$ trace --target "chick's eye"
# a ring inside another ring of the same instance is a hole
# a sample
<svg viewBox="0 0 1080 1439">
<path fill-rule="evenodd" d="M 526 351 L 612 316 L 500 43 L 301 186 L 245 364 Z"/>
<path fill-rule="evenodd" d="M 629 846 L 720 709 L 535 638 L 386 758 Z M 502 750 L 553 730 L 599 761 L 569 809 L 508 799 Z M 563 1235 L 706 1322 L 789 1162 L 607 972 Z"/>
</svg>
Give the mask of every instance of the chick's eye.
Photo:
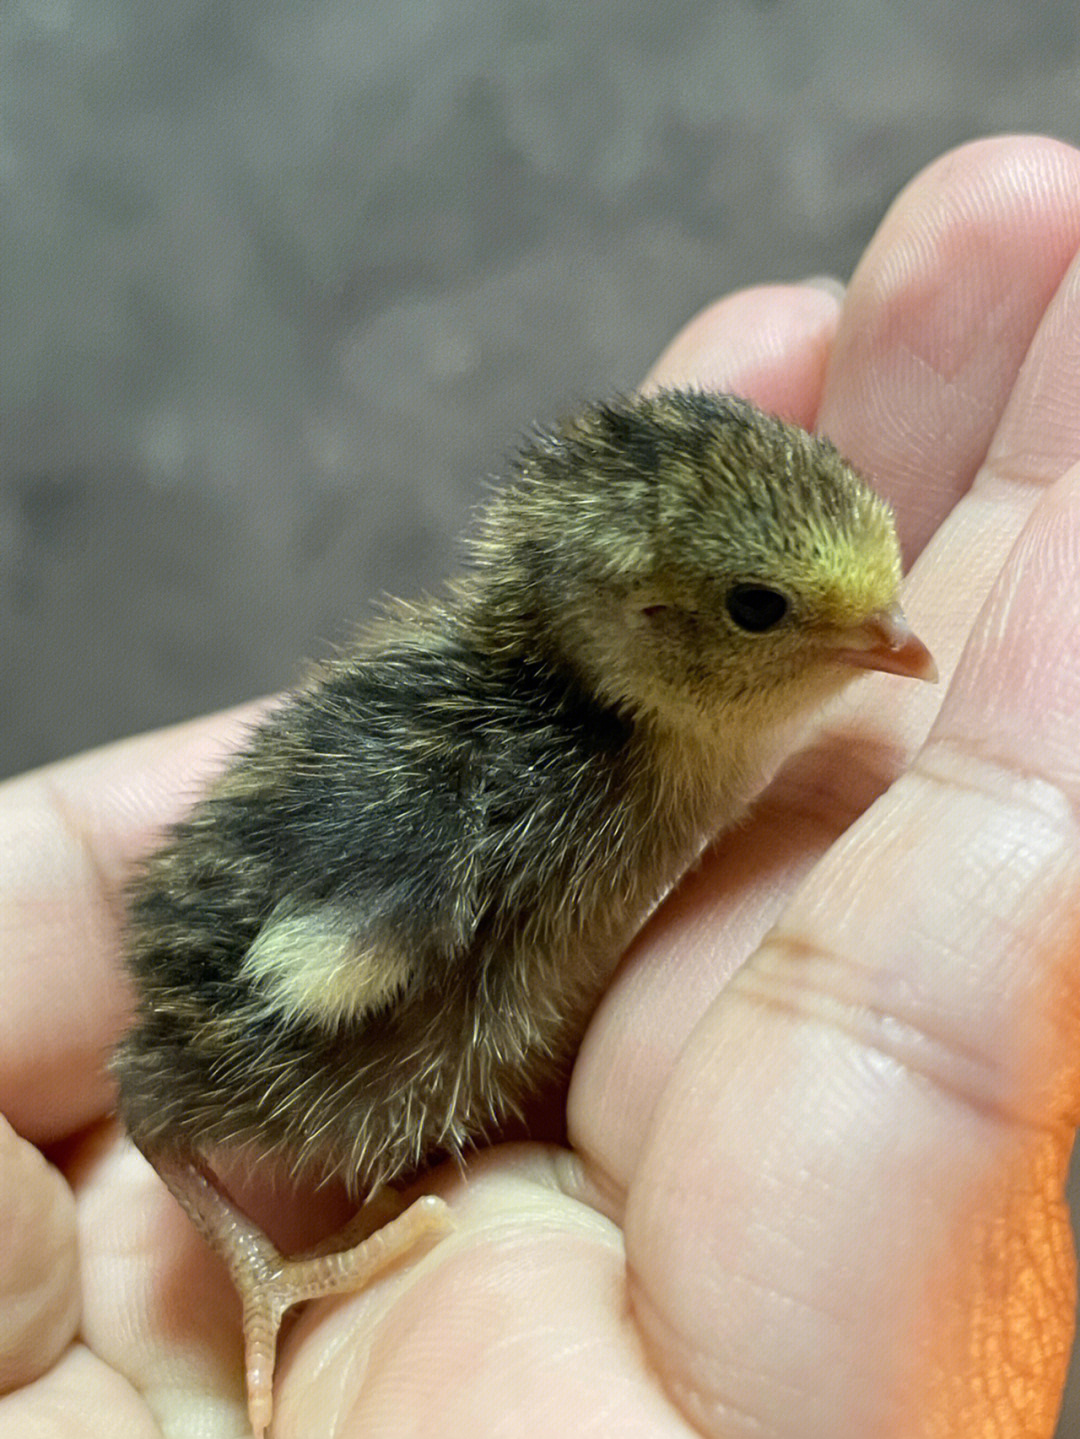
<svg viewBox="0 0 1080 1439">
<path fill-rule="evenodd" d="M 784 595 L 768 587 L 751 584 L 737 584 L 729 591 L 725 599 L 725 606 L 730 617 L 739 628 L 751 633 L 759 633 L 769 630 L 783 619 L 788 609 L 788 601 Z"/>
</svg>

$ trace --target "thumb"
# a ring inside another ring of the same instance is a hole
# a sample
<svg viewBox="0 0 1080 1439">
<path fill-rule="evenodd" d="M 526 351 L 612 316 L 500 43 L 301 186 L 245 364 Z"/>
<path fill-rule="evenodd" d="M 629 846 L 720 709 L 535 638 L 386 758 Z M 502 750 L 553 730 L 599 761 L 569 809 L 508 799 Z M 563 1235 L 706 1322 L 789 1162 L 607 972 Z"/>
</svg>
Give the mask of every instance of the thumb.
<svg viewBox="0 0 1080 1439">
<path fill-rule="evenodd" d="M 627 1243 L 634 1307 L 670 1393 L 703 1433 L 731 1439 L 764 1433 L 810 1439 L 989 1433 L 1050 1439 L 1066 1374 L 1075 1303 L 1073 1246 L 1063 1191 L 1080 1096 L 1080 473 L 1076 468 L 1042 499 L 987 602 L 935 727 L 911 770 L 844 835 L 815 870 L 773 932 L 695 1030 L 667 1089 L 629 1196 Z"/>
</svg>

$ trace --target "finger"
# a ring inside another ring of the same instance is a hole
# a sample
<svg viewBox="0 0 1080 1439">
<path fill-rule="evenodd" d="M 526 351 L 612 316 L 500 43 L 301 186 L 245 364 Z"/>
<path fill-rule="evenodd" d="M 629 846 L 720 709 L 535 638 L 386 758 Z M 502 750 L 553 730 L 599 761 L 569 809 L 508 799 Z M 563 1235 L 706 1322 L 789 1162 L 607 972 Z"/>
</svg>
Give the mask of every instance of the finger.
<svg viewBox="0 0 1080 1439">
<path fill-rule="evenodd" d="M 93 1439 L 162 1439 L 162 1432 L 130 1384 L 80 1345 L 74 1347 L 47 1373 L 24 1388 L 0 1398 L 0 1439 Z"/>
<path fill-rule="evenodd" d="M 650 372 L 643 389 L 685 386 L 738 394 L 750 399 L 768 411 L 806 428 L 814 427 L 829 357 L 839 318 L 840 304 L 836 290 L 819 284 L 756 287 L 728 295 L 691 320 L 670 345 Z"/>
<path fill-rule="evenodd" d="M 0 1118 L 0 1298 L 0 1393 L 26 1386 L 48 1370 L 74 1338 L 79 1319 L 80 1291 L 72 1194 L 61 1176 L 34 1147 L 18 1137 Z"/>
<path fill-rule="evenodd" d="M 847 290 L 819 425 L 896 507 L 905 553 L 911 562 L 969 487 L 982 464 L 1032 340 L 1077 250 L 1080 221 L 1080 151 L 1046 138 L 1018 136 L 979 141 L 945 155 L 918 176 L 894 203 L 866 252 Z"/>
<path fill-rule="evenodd" d="M 949 156 L 917 179 L 891 213 L 853 281 L 848 297 L 876 344 L 864 351 L 849 337 L 833 359 L 822 409 L 822 423 L 859 441 L 854 418 L 844 419 L 861 392 L 854 365 L 876 366 L 880 393 L 891 374 L 898 387 L 888 431 L 913 438 L 936 411 L 909 376 L 903 354 L 941 355 L 962 338 L 965 354 L 975 347 L 983 316 L 965 312 L 963 337 L 943 294 L 976 291 L 994 315 L 1012 314 L 1019 338 L 999 334 L 994 353 L 1016 394 L 1015 402 L 994 404 L 1000 439 L 960 427 L 961 444 L 935 431 L 947 479 L 932 501 L 941 519 L 989 448 L 986 474 L 950 515 L 909 581 L 910 610 L 946 674 L 951 671 L 978 607 L 1052 467 L 1080 454 L 1080 408 L 1064 400 L 1061 383 L 1080 389 L 1080 317 L 1074 268 L 1069 272 L 1062 254 L 1080 245 L 1080 154 L 1045 140 L 982 143 Z M 838 834 L 886 788 L 924 738 L 942 692 L 875 676 L 845 696 L 825 741 L 791 763 L 756 808 L 751 822 L 715 847 L 639 938 L 590 1028 L 570 1089 L 569 1132 L 605 1190 L 624 1190 L 635 1164 L 655 1100 L 691 1028 L 770 925 L 789 894 Z M 978 196 L 967 204 L 944 203 L 941 172 Z M 870 452 L 866 436 L 862 462 L 906 464 L 905 453 Z M 994 455 L 1013 455 L 1007 487 L 993 477 Z M 1046 311 L 1033 336 L 1030 309 L 1046 302 Z M 1061 168 L 1074 176 L 1073 194 L 1062 193 Z M 1015 276 L 1009 274 L 1025 244 L 1030 252 Z M 1021 154 L 1032 166 L 1027 181 L 1016 169 Z M 964 255 L 974 276 L 955 273 Z M 1027 478 L 1017 456 L 1032 458 Z M 958 392 L 958 408 L 972 407 Z"/>
<path fill-rule="evenodd" d="M 112 1100 L 103 1060 L 120 1029 L 125 1001 L 119 966 L 121 893 L 135 858 L 145 852 L 167 824 L 176 820 L 241 739 L 258 707 L 248 707 L 113 745 L 0 785 L 0 1090 L 0 1107 L 18 1131 L 40 1143 L 65 1136 L 103 1114 Z"/>
<path fill-rule="evenodd" d="M 895 234 L 893 248 L 869 258 L 859 270 L 880 293 L 888 276 L 898 277 L 871 318 L 858 274 L 850 289 L 854 320 L 877 332 L 877 351 L 864 340 L 837 348 L 822 408 L 822 425 L 844 435 L 855 459 L 895 495 L 900 525 L 933 526 L 933 540 L 910 543 L 922 550 L 905 587 L 905 609 L 931 646 L 943 680 L 951 675 L 978 612 L 1042 490 L 1080 457 L 1080 408 L 1069 401 L 1080 383 L 1080 152 L 1046 140 L 1013 138 L 968 146 L 927 171 L 927 194 L 914 190 L 897 206 L 911 228 Z M 879 775 L 882 788 L 926 736 L 945 688 L 899 686 L 886 716 L 874 710 L 881 687 L 863 686 L 846 707 L 845 740 L 857 731 L 873 742 L 872 769 L 891 746 L 896 761 Z M 881 395 L 892 386 L 892 421 L 883 437 L 873 434 L 859 408 L 874 383 Z M 846 772 L 859 778 L 859 750 L 848 745 Z M 936 285 L 929 269 L 939 266 Z"/>
<path fill-rule="evenodd" d="M 1080 774 L 1075 736 L 1080 696 L 1080 474 L 1078 467 L 1042 500 L 991 597 L 935 729 L 914 768 L 831 849 L 760 950 L 693 1033 L 668 1087 L 629 1199 L 627 1233 L 635 1307 L 672 1394 L 706 1434 L 823 1436 L 978 1433 L 1050 1438 L 1064 1381 L 1075 1299 L 1072 1243 L 1062 1189 L 1080 1101 Z"/>
<path fill-rule="evenodd" d="M 421 1258 L 341 1303 L 314 1306 L 299 1320 L 281 1365 L 274 1431 L 278 1439 L 308 1439 L 314 1432 L 344 1439 L 426 1439 L 434 1430 L 449 1435 L 513 1434 L 518 1439 L 549 1439 L 552 1434 L 610 1434 L 625 1439 L 690 1439 L 693 1433 L 644 1365 L 640 1342 L 625 1317 L 626 1293 L 621 1237 L 610 1222 L 561 1193 L 549 1159 L 524 1145 L 518 1155 L 494 1151 L 449 1193 L 457 1228 Z"/>
</svg>

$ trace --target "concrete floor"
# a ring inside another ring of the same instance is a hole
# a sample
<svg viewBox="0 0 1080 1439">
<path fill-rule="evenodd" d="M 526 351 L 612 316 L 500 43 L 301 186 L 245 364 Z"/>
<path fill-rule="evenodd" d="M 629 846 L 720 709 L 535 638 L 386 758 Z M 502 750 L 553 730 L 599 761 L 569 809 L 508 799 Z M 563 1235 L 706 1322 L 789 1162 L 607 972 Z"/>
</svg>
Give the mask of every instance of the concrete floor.
<svg viewBox="0 0 1080 1439">
<path fill-rule="evenodd" d="M 1080 28 L 1075 0 L 911 0 L 727 0 L 625 0 L 605 6 L 548 6 L 533 0 L 306 1 L 112 0 L 9 0 L 2 36 L 0 446 L 0 774 L 280 686 L 296 674 L 300 658 L 339 638 L 373 595 L 437 582 L 451 564 L 453 534 L 518 430 L 586 395 L 632 384 L 676 327 L 714 294 L 752 281 L 848 272 L 892 196 L 919 167 L 962 139 L 1005 129 L 1042 129 L 1080 142 Z M 1080 1434 L 1080 1384 L 1060 1434 Z"/>
</svg>

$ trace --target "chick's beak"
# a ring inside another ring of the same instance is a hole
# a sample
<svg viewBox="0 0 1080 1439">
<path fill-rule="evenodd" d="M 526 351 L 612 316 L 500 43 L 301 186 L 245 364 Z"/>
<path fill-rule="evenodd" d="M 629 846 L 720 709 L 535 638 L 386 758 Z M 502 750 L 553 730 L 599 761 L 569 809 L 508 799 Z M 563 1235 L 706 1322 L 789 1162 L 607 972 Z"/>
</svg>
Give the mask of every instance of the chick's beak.
<svg viewBox="0 0 1080 1439">
<path fill-rule="evenodd" d="M 861 623 L 846 629 L 837 636 L 837 646 L 834 657 L 842 663 L 869 670 L 877 670 L 935 683 L 939 680 L 937 667 L 927 647 L 912 631 L 899 605 L 895 603 L 874 613 Z"/>
</svg>

